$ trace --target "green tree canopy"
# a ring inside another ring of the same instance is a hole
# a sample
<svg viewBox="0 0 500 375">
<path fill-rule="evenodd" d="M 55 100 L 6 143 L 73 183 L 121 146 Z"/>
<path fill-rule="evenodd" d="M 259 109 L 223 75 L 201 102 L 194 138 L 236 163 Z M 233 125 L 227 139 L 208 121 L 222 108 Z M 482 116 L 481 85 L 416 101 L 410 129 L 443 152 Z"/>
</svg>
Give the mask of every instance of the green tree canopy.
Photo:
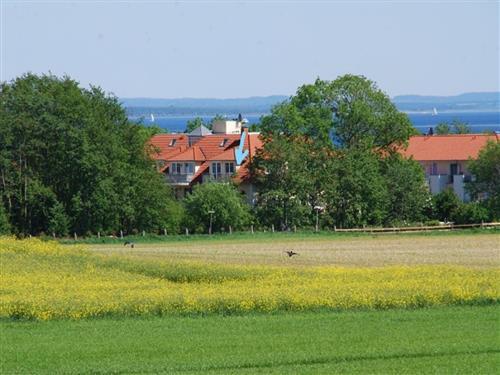
<svg viewBox="0 0 500 375">
<path fill-rule="evenodd" d="M 435 133 L 439 135 L 458 134 L 468 134 L 472 132 L 468 124 L 457 119 L 455 119 L 450 123 L 444 122 L 440 122 L 435 128 Z"/>
<path fill-rule="evenodd" d="M 435 129 L 435 133 L 438 135 L 447 135 L 451 133 L 452 133 L 452 129 L 450 125 L 448 123 L 444 122 L 440 122 L 440 123 L 436 125 Z"/>
<path fill-rule="evenodd" d="M 256 208 L 257 217 L 262 225 L 269 226 L 273 225 L 278 229 L 289 229 L 294 225 L 302 226 L 310 223 L 313 205 L 320 204 L 320 198 L 318 194 L 321 177 L 328 175 L 320 173 L 325 170 L 322 161 L 327 161 L 327 154 L 323 153 L 324 150 L 307 141 L 303 136 L 289 138 L 278 137 L 271 142 L 267 142 L 251 166 L 258 192 L 258 204 Z M 318 171 L 315 176 L 310 173 L 314 170 Z"/>
<path fill-rule="evenodd" d="M 452 121 L 452 124 L 454 131 L 455 134 L 467 134 L 471 133 L 471 130 L 469 125 L 467 125 L 469 124 L 456 119 Z"/>
<path fill-rule="evenodd" d="M 187 195 L 185 199 L 186 219 L 185 223 L 192 232 L 203 233 L 208 233 L 210 224 L 211 216 L 212 218 L 212 228 L 213 232 L 221 231 L 223 227 L 227 231 L 230 225 L 233 230 L 241 229 L 250 223 L 250 215 L 248 205 L 244 202 L 242 194 L 232 184 L 228 183 L 208 182 L 209 183 L 198 184 L 193 188 L 193 192 Z"/>
<path fill-rule="evenodd" d="M 332 183 L 325 186 L 327 206 L 327 212 L 331 217 L 334 224 L 341 227 L 359 227 L 365 225 L 379 225 L 387 221 L 389 202 L 388 189 L 380 168 L 378 156 L 373 152 L 354 148 L 345 150 L 334 156 L 332 167 L 329 172 Z"/>
<path fill-rule="evenodd" d="M 301 86 L 289 100 L 273 108 L 272 113 L 262 119 L 261 130 L 265 136 L 286 135 L 305 135 L 318 142 L 331 145 L 337 148 L 350 148 L 355 147 L 369 149 L 391 150 L 402 145 L 408 140 L 409 136 L 416 133 L 407 116 L 403 113 L 399 112 L 386 94 L 379 89 L 375 83 L 361 76 L 349 75 L 344 75 L 333 81 L 325 81 L 318 79 L 314 83 Z"/>
<path fill-rule="evenodd" d="M 156 169 L 150 155 L 152 151 L 147 145 L 152 133 L 151 129 L 129 122 L 125 112 L 115 97 L 107 95 L 99 88 L 82 89 L 68 77 L 59 78 L 52 75 L 37 76 L 32 74 L 27 74 L 10 82 L 2 82 L 0 94 L 0 167 L 1 196 L 15 232 L 35 234 L 52 230 L 62 234 L 68 230 L 80 233 L 107 231 L 155 230 L 161 228 L 178 226 L 180 219 L 171 215 L 174 202 L 171 193 Z"/>
<path fill-rule="evenodd" d="M 10 226 L 8 218 L 3 205 L 0 201 L 0 235 L 9 234 L 10 232 Z"/>
<path fill-rule="evenodd" d="M 427 213 L 431 208 L 432 204 L 431 200 L 432 198 L 425 180 L 425 176 L 424 171 L 419 163 L 412 159 L 406 159 L 398 154 L 394 154 L 381 160 L 382 174 L 387 185 L 389 202 L 387 221 L 393 223 L 402 222 L 422 222 L 426 217 Z"/>
<path fill-rule="evenodd" d="M 448 188 L 433 196 L 433 203 L 434 215 L 436 219 L 443 221 L 452 221 L 455 214 L 461 203 L 460 199 L 457 196 L 451 188 Z"/>
<path fill-rule="evenodd" d="M 493 219 L 500 219 L 500 142 L 496 141 L 491 141 L 480 151 L 477 160 L 469 160 L 468 167 L 475 179 L 465 186 L 474 199 L 484 198 Z"/>
<path fill-rule="evenodd" d="M 398 112 L 387 96 L 371 81 L 363 77 L 347 75 L 330 82 L 317 79 L 314 84 L 301 86 L 289 100 L 274 107 L 269 115 L 262 118 L 260 127 L 264 141 L 264 147 L 252 161 L 252 173 L 259 188 L 257 212 L 262 221 L 268 221 L 286 228 L 291 224 L 312 223 L 315 206 L 325 207 L 322 221 L 329 224 L 346 227 L 370 224 L 375 225 L 397 220 L 420 220 L 428 199 L 423 172 L 420 165 L 396 155 L 395 151 L 406 144 L 408 137 L 416 132 L 405 114 Z"/>
</svg>

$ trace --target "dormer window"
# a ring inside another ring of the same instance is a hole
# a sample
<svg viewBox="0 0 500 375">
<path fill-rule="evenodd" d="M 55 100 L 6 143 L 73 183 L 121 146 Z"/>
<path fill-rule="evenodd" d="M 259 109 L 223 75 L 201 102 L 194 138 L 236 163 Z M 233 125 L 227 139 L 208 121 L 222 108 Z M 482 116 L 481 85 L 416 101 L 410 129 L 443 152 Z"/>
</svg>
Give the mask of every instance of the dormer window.
<svg viewBox="0 0 500 375">
<path fill-rule="evenodd" d="M 175 138 L 171 140 L 169 144 L 169 147 L 173 147 L 175 144 L 177 140 L 177 138 L 176 140 Z"/>
<path fill-rule="evenodd" d="M 229 139 L 225 138 L 224 138 L 222 142 L 220 143 L 219 147 L 225 147 L 225 146 Z"/>
</svg>

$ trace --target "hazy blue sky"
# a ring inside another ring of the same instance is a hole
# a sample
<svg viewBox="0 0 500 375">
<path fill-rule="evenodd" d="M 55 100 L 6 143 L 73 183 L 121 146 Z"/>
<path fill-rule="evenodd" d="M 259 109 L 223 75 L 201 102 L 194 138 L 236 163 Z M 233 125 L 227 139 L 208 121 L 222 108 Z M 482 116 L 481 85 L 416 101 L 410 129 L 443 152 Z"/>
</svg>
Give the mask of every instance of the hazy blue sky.
<svg viewBox="0 0 500 375">
<path fill-rule="evenodd" d="M 316 78 L 331 79 L 346 73 L 362 74 L 377 82 L 381 88 L 392 96 L 400 94 L 425 94 L 448 95 L 469 91 L 499 91 L 499 75 L 499 1 L 493 1 L 279 1 L 261 2 L 227 1 L 198 2 L 166 1 L 21 1 L 1 0 L 1 80 L 9 80 L 25 72 L 67 74 L 85 86 L 91 83 L 122 97 L 239 97 L 276 94 L 292 94 L 298 86 Z"/>
</svg>

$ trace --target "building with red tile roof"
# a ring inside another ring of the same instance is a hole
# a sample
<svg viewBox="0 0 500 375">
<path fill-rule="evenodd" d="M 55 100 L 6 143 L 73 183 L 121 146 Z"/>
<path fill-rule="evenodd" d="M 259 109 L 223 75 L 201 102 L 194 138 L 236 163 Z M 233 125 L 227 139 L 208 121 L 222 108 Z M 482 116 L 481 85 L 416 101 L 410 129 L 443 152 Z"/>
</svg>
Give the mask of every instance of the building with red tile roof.
<svg viewBox="0 0 500 375">
<path fill-rule="evenodd" d="M 464 183 L 469 181 L 472 177 L 467 168 L 467 162 L 471 159 L 476 159 L 480 151 L 490 141 L 495 142 L 499 142 L 499 134 L 453 134 L 451 135 L 427 135 L 410 137 L 407 149 L 400 151 L 404 156 L 412 158 L 420 163 L 424 170 L 429 186 L 431 193 L 436 194 L 447 188 L 452 188 L 456 194 L 461 200 L 466 201 L 470 200 L 464 187 Z"/>
<path fill-rule="evenodd" d="M 240 146 L 241 134 L 227 133 L 207 134 L 207 129 L 198 129 L 189 134 L 163 134 L 154 136 L 151 141 L 156 151 L 153 157 L 157 160 L 160 170 L 165 174 L 167 182 L 173 186 L 177 196 L 181 197 L 196 184 L 211 180 L 233 180 L 239 184 L 240 190 L 246 194 L 251 203 L 256 192 L 255 188 L 251 182 L 248 167 L 257 150 L 262 147 L 262 140 L 259 133 L 249 133 L 247 129 L 241 126 L 242 131 L 246 133 L 243 150 L 248 150 L 248 155 L 239 166 L 236 162 L 235 149 Z M 467 168 L 467 162 L 471 159 L 476 159 L 480 151 L 489 141 L 500 142 L 499 134 L 464 134 L 454 135 L 426 135 L 410 137 L 407 148 L 400 151 L 405 157 L 412 158 L 420 163 L 425 172 L 426 177 L 431 193 L 436 194 L 447 188 L 452 188 L 460 199 L 466 201 L 469 199 L 463 185 L 472 178 Z M 231 124 L 231 132 L 236 128 Z"/>
<path fill-rule="evenodd" d="M 183 197 L 195 184 L 211 180 L 233 180 L 239 183 L 241 191 L 247 194 L 248 200 L 252 201 L 255 190 L 248 178 L 248 164 L 262 144 L 259 133 L 251 133 L 243 126 L 235 127 L 234 120 L 228 124 L 232 132 L 240 128 L 245 132 L 244 143 L 242 150 L 248 150 L 248 155 L 239 166 L 236 159 L 235 151 L 240 145 L 242 134 L 226 133 L 209 134 L 203 129 L 195 129 L 191 134 L 162 134 L 154 136 L 150 141 L 155 150 L 153 157 L 157 162 L 159 169 L 165 176 L 168 183 L 172 185 L 178 197 Z M 225 129 L 221 124 L 219 128 Z"/>
</svg>

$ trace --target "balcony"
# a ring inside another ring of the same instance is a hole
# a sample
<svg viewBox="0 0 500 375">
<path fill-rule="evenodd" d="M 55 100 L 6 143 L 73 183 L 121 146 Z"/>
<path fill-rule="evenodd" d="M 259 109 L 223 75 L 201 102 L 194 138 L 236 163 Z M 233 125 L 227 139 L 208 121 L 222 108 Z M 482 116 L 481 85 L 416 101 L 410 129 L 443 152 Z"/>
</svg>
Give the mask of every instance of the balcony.
<svg viewBox="0 0 500 375">
<path fill-rule="evenodd" d="M 217 174 L 219 175 L 211 174 L 206 174 L 204 175 L 203 176 L 203 182 L 229 182 L 234 175 L 235 174 Z"/>
<path fill-rule="evenodd" d="M 429 187 L 432 194 L 436 194 L 441 192 L 447 188 L 452 188 L 455 193 L 461 200 L 466 202 L 470 200 L 470 198 L 465 188 L 465 183 L 470 182 L 471 180 L 471 176 L 465 176 L 462 174 L 453 175 L 443 174 L 429 175 L 428 180 Z"/>
<path fill-rule="evenodd" d="M 446 174 L 434 174 L 429 176 L 428 177 L 428 182 L 430 190 L 432 194 L 436 194 L 444 190 L 446 187 L 450 182 L 450 176 Z"/>
<path fill-rule="evenodd" d="M 190 173 L 192 174 L 167 174 L 165 178 L 166 178 L 166 180 L 169 184 L 178 185 L 185 185 L 185 186 L 189 185 L 193 178 L 194 174 L 195 173 Z"/>
</svg>

